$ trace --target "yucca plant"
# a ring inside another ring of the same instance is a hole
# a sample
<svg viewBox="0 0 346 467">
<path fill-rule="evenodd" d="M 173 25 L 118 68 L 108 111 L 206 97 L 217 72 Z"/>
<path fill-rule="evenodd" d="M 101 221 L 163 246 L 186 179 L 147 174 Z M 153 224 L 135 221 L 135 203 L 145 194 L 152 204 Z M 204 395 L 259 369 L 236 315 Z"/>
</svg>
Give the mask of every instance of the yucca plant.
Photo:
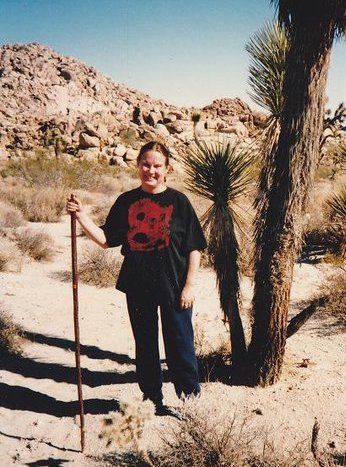
<svg viewBox="0 0 346 467">
<path fill-rule="evenodd" d="M 284 29 L 280 26 L 278 22 L 266 22 L 263 28 L 254 34 L 246 45 L 246 51 L 250 54 L 249 82 L 251 89 L 249 95 L 253 100 L 257 104 L 269 112 L 270 116 L 275 118 L 280 117 L 283 103 L 283 96 L 282 91 L 285 68 L 285 64 L 288 47 L 288 38 Z"/>
<path fill-rule="evenodd" d="M 329 208 L 329 214 L 332 221 L 332 230 L 338 240 L 336 255 L 344 260 L 346 259 L 346 185 L 343 185 L 340 190 L 336 193 L 327 201 L 327 205 Z"/>
<path fill-rule="evenodd" d="M 249 191 L 252 179 L 251 170 L 252 161 L 247 154 L 238 151 L 228 143 L 221 143 L 209 144 L 199 141 L 189 153 L 184 161 L 187 177 L 186 184 L 189 190 L 211 201 L 211 205 L 201 218 L 203 228 L 208 238 L 208 252 L 211 262 L 216 274 L 221 307 L 225 317 L 230 325 L 230 333 L 232 349 L 232 363 L 235 369 L 243 364 L 246 353 L 246 347 L 244 333 L 239 311 L 240 306 L 239 265 L 239 245 L 236 233 L 237 228 L 242 229 L 243 217 L 237 207 L 237 201 Z"/>
<path fill-rule="evenodd" d="M 343 185 L 339 192 L 335 193 L 328 201 L 327 199 L 327 204 L 330 210 L 330 214 L 332 219 L 338 221 L 346 222 L 346 185 Z"/>
</svg>

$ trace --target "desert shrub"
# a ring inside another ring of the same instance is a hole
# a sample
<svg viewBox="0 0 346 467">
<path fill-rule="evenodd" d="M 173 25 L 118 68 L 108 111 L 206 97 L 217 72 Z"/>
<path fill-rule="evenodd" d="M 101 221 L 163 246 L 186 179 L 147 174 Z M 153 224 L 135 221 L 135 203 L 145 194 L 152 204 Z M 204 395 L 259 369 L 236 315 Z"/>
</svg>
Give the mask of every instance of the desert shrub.
<svg viewBox="0 0 346 467">
<path fill-rule="evenodd" d="M 0 198 L 10 203 L 16 207 L 22 212 L 25 219 L 34 222 L 56 222 L 60 221 L 62 215 L 65 210 L 66 198 L 66 193 L 62 189 L 41 187 L 31 187 L 15 186 L 0 190 Z"/>
<path fill-rule="evenodd" d="M 22 267 L 23 256 L 20 250 L 14 242 L 8 238 L 1 236 L 0 239 L 0 272 L 20 272 Z"/>
<path fill-rule="evenodd" d="M 23 229 L 17 229 L 14 233 L 14 237 L 17 245 L 19 249 L 30 257 L 37 261 L 48 261 L 52 260 L 55 255 L 55 251 L 53 238 L 48 234 L 42 231 L 36 231 L 29 228 L 25 228 Z"/>
<path fill-rule="evenodd" d="M 346 201 L 346 190 L 340 190 L 340 192 L 335 193 L 330 196 L 326 196 L 326 194 L 316 194 L 313 203 L 313 210 L 306 216 L 305 225 L 303 223 L 303 237 L 302 260 L 307 259 L 320 260 L 323 258 L 329 262 L 338 262 L 338 259 L 345 259 L 346 255 L 346 219 L 345 215 L 346 209 L 345 205 Z"/>
<path fill-rule="evenodd" d="M 84 249 L 79 266 L 79 277 L 82 282 L 99 287 L 108 287 L 115 286 L 122 262 L 120 258 L 116 257 L 114 253 L 110 250 L 105 250 L 96 246 L 91 246 Z"/>
<path fill-rule="evenodd" d="M 120 171 L 119 167 L 103 164 L 82 159 L 76 159 L 70 160 L 63 158 L 50 158 L 38 152 L 37 157 L 30 157 L 19 160 L 10 161 L 7 166 L 1 171 L 1 175 L 6 178 L 10 176 L 19 178 L 27 185 L 33 187 L 38 186 L 71 189 L 86 189 L 92 191 L 102 191 L 104 187 L 104 176 L 107 176 L 116 178 Z M 107 190 L 110 190 L 108 185 Z"/>
<path fill-rule="evenodd" d="M 290 467 L 305 465 L 304 460 L 306 453 L 299 450 L 291 453 L 287 456 L 275 452 L 261 434 L 252 428 L 250 419 L 239 420 L 227 409 L 221 408 L 219 400 L 208 400 L 203 403 L 199 401 L 187 401 L 181 411 L 182 419 L 178 425 L 161 433 L 163 445 L 159 453 L 152 456 L 153 465 L 163 467 L 181 467 L 185 466 L 196 467 Z M 256 446 L 259 439 L 263 439 L 263 448 L 261 454 L 257 454 Z"/>
<path fill-rule="evenodd" d="M 339 323 L 344 327 L 346 327 L 346 272 L 341 269 L 341 272 L 337 273 L 330 277 L 326 283 L 322 288 L 322 294 L 327 296 L 328 298 L 326 305 L 322 308 L 323 312 L 329 315 L 336 317 Z"/>
<path fill-rule="evenodd" d="M 21 347 L 23 336 L 23 331 L 20 326 L 15 323 L 14 322 L 11 316 L 6 309 L 4 303 L 0 302 L 0 351 L 6 351 L 12 353 L 20 354 L 22 350 L 21 351 Z"/>
<path fill-rule="evenodd" d="M 25 221 L 24 220 L 23 215 L 19 209 L 7 203 L 0 201 L 0 228 L 16 228 L 23 225 Z"/>
</svg>

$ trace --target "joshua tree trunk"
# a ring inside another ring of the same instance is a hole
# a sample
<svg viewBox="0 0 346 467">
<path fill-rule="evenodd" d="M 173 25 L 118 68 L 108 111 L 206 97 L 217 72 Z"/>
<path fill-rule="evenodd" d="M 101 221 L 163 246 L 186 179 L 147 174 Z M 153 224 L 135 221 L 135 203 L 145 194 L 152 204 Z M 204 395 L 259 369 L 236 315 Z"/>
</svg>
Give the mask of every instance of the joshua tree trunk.
<svg viewBox="0 0 346 467">
<path fill-rule="evenodd" d="M 236 375 L 244 364 L 247 352 L 244 332 L 239 310 L 239 288 L 238 243 L 235 234 L 235 229 L 232 218 L 227 207 L 222 208 L 220 207 L 218 213 L 214 213 L 216 221 L 211 231 L 211 236 L 209 247 L 213 252 L 213 266 L 216 272 L 218 286 L 220 299 L 220 304 L 226 319 L 229 323 L 230 329 L 230 336 L 232 351 L 232 363 L 233 373 Z"/>
<path fill-rule="evenodd" d="M 292 18 L 291 45 L 287 58 L 287 64 L 283 89 L 284 101 L 281 119 L 281 131 L 273 157 L 274 168 L 271 186 L 266 194 L 267 200 L 263 204 L 263 225 L 259 228 L 257 236 L 257 257 L 255 267 L 255 287 L 253 303 L 253 319 L 252 339 L 249 349 L 253 384 L 268 385 L 274 383 L 280 375 L 285 350 L 287 319 L 294 263 L 300 244 L 299 218 L 304 211 L 314 176 L 322 132 L 325 98 L 326 81 L 331 49 L 335 32 L 332 18 L 318 17 L 316 24 L 308 15 L 298 18 Z"/>
</svg>

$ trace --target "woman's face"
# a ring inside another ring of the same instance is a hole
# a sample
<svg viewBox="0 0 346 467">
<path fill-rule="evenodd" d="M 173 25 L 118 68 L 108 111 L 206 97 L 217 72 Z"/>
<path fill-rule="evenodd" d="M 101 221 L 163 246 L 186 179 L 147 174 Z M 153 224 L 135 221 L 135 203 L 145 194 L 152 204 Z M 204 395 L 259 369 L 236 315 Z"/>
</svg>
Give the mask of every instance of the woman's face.
<svg viewBox="0 0 346 467">
<path fill-rule="evenodd" d="M 143 154 L 140 161 L 138 166 L 142 187 L 145 191 L 152 192 L 160 191 L 160 190 L 165 184 L 165 179 L 167 172 L 167 168 L 165 162 L 165 158 L 163 154 L 159 152 L 154 150 L 150 150 Z"/>
</svg>

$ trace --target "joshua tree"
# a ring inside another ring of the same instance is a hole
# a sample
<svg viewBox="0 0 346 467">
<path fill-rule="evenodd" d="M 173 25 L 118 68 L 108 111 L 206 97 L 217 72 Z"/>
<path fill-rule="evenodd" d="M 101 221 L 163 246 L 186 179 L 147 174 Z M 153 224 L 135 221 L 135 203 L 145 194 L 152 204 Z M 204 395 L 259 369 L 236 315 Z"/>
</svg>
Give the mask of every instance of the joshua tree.
<svg viewBox="0 0 346 467">
<path fill-rule="evenodd" d="M 269 385 L 275 382 L 280 376 L 286 340 L 287 317 L 295 258 L 300 247 L 301 234 L 298 221 L 306 206 L 314 175 L 319 152 L 323 126 L 326 81 L 333 41 L 337 35 L 346 34 L 346 12 L 344 0 L 271 0 L 278 6 L 280 22 L 284 25 L 288 33 L 290 42 L 287 56 L 283 86 L 283 103 L 280 118 L 280 134 L 269 161 L 274 165 L 268 189 L 263 192 L 260 217 L 263 221 L 257 225 L 256 238 L 255 285 L 253 303 L 253 321 L 252 338 L 249 350 L 252 372 L 253 384 Z"/>
<path fill-rule="evenodd" d="M 202 115 L 203 114 L 199 111 L 193 111 L 191 115 L 191 121 L 193 122 L 194 130 L 194 137 L 196 144 L 198 139 L 197 137 L 197 133 L 196 130 L 197 125 L 201 119 Z"/>
<path fill-rule="evenodd" d="M 194 148 L 187 156 L 184 162 L 188 178 L 187 185 L 190 190 L 213 202 L 209 208 L 202 217 L 202 223 L 208 238 L 208 253 L 216 273 L 221 307 L 230 325 L 230 333 L 232 349 L 232 365 L 236 370 L 243 364 L 246 354 L 246 349 L 244 333 L 239 311 L 239 263 L 238 254 L 239 250 L 236 232 L 236 226 L 241 227 L 241 215 L 236 209 L 236 203 L 239 198 L 244 196 L 248 190 L 252 179 L 251 174 L 251 161 L 247 154 L 239 152 L 228 143 L 209 145 L 204 142 L 198 142 Z"/>
</svg>

